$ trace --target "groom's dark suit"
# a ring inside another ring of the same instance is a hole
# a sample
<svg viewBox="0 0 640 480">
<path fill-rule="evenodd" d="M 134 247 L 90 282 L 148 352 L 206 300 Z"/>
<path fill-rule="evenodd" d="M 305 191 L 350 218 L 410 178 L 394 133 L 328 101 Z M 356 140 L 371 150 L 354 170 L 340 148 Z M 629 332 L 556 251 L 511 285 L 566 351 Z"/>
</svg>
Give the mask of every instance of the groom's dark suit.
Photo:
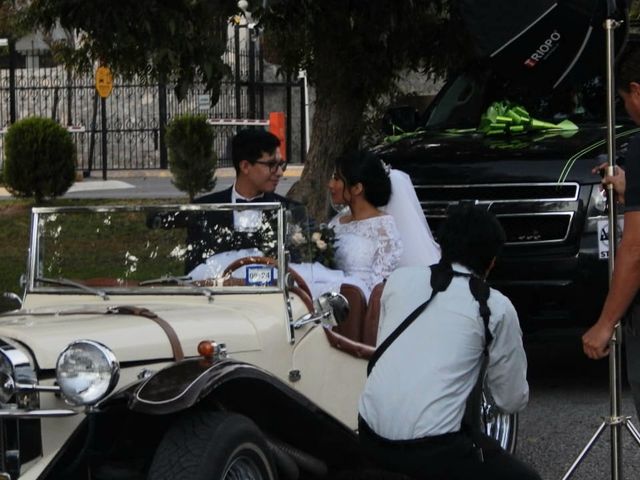
<svg viewBox="0 0 640 480">
<path fill-rule="evenodd" d="M 147 223 L 150 228 L 185 228 L 187 232 L 186 240 L 188 247 L 185 257 L 185 273 L 189 272 L 198 265 L 202 263 L 211 255 L 225 251 L 256 247 L 259 239 L 247 234 L 239 234 L 234 230 L 234 211 L 213 211 L 191 212 L 184 211 L 182 212 L 168 212 L 152 214 L 147 218 Z M 226 189 L 196 198 L 193 203 L 199 204 L 210 203 L 232 203 L 232 186 Z M 296 207 L 300 204 L 275 193 L 267 192 L 251 201 L 256 202 L 280 203 L 286 208 Z"/>
<path fill-rule="evenodd" d="M 247 235 L 238 236 L 231 234 L 234 230 L 234 216 L 232 211 L 217 211 L 215 212 L 203 212 L 196 215 L 191 215 L 186 225 L 187 231 L 187 242 L 192 248 L 187 252 L 186 267 L 187 272 L 206 260 L 211 254 L 243 248 L 250 248 L 256 246 Z M 232 186 L 224 190 L 205 195 L 194 200 L 194 203 L 232 203 Z M 252 202 L 274 202 L 281 203 L 286 208 L 299 204 L 275 193 L 265 192 L 262 197 L 253 199 Z"/>
</svg>

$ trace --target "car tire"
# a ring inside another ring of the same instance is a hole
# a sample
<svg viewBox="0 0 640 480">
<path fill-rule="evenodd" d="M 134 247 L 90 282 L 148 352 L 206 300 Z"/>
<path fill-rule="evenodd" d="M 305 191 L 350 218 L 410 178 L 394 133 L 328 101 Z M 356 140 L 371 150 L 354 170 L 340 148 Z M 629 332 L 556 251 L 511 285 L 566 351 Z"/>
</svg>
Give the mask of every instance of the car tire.
<svg viewBox="0 0 640 480">
<path fill-rule="evenodd" d="M 277 476 L 272 459 L 271 452 L 262 433 L 250 419 L 241 415 L 229 413 L 205 411 L 193 411 L 179 418 L 167 431 L 155 453 L 148 475 L 148 480 L 275 480 Z"/>
</svg>

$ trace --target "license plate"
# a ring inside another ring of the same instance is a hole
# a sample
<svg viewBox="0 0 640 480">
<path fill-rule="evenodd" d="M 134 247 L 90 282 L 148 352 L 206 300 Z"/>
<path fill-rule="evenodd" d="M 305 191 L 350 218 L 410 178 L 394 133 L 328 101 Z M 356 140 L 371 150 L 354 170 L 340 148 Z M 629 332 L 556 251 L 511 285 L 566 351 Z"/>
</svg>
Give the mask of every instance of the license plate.
<svg viewBox="0 0 640 480">
<path fill-rule="evenodd" d="M 274 284 L 275 277 L 274 272 L 274 268 L 269 266 L 247 266 L 246 271 L 246 285 L 270 285 Z"/>
</svg>

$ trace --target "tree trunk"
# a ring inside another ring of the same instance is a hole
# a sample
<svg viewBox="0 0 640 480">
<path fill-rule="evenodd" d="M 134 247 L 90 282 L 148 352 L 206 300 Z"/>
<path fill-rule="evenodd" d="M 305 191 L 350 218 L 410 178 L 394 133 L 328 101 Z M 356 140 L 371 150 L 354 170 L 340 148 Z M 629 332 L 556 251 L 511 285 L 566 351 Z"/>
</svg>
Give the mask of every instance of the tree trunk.
<svg viewBox="0 0 640 480">
<path fill-rule="evenodd" d="M 341 97 L 317 90 L 317 102 L 312 124 L 312 132 L 309 151 L 300 180 L 289 190 L 287 196 L 296 200 L 306 205 L 310 216 L 318 222 L 325 222 L 329 215 L 329 198 L 327 185 L 334 168 L 335 159 L 351 148 L 357 148 L 362 132 L 362 122 L 365 100 L 351 98 L 346 101 Z"/>
</svg>

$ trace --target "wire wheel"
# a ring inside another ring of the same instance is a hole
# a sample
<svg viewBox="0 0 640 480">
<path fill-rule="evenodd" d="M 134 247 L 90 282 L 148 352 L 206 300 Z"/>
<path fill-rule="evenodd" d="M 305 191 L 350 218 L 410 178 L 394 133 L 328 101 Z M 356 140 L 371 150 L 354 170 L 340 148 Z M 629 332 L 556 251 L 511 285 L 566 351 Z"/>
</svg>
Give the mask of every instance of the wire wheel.
<svg viewBox="0 0 640 480">
<path fill-rule="evenodd" d="M 270 478 L 268 471 L 265 467 L 269 465 L 269 461 L 262 450 L 253 444 L 243 444 L 231 456 L 227 467 L 224 471 L 221 480 L 264 480 Z"/>
<path fill-rule="evenodd" d="M 510 453 L 514 453 L 516 448 L 517 433 L 518 427 L 518 415 L 502 413 L 483 395 L 483 399 L 481 413 L 481 419 L 484 432 L 490 437 L 497 441 L 503 449 Z"/>
</svg>

